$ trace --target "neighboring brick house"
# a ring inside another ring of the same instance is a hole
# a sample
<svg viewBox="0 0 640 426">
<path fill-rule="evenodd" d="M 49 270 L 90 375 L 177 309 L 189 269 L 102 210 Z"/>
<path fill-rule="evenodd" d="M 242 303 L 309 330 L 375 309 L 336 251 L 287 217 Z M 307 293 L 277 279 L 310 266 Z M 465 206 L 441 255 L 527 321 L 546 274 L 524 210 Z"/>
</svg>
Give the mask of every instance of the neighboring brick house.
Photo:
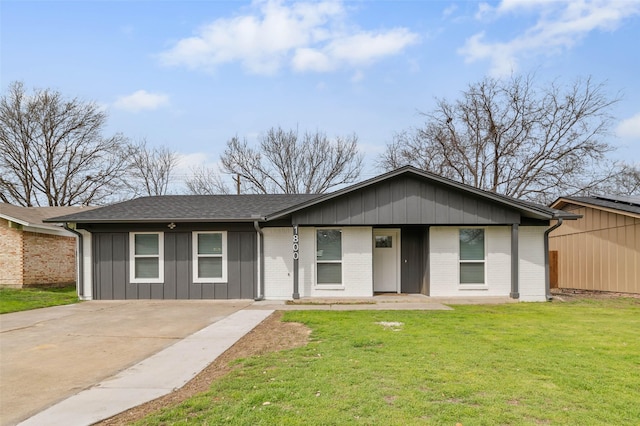
<svg viewBox="0 0 640 426">
<path fill-rule="evenodd" d="M 77 213 L 89 209 L 85 207 L 22 207 L 0 202 L 0 286 L 16 288 L 36 286 L 59 286 L 75 284 L 76 280 L 76 238 L 74 234 L 54 224 L 44 224 L 42 220 L 51 217 L 67 214 Z"/>
</svg>

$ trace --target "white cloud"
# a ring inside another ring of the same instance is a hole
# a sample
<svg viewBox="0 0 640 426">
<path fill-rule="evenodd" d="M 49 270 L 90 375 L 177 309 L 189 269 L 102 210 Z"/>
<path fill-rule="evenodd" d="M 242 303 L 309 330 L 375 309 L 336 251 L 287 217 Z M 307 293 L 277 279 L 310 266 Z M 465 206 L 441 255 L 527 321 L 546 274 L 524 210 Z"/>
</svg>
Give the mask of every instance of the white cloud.
<svg viewBox="0 0 640 426">
<path fill-rule="evenodd" d="M 267 0 L 253 2 L 254 13 L 226 19 L 218 19 L 198 30 L 195 35 L 178 41 L 173 47 L 159 55 L 163 64 L 212 71 L 222 64 L 238 62 L 249 72 L 260 74 L 272 74 L 284 67 L 290 67 L 297 71 L 327 72 L 346 67 L 359 67 L 399 53 L 406 47 L 418 40 L 418 36 L 404 28 L 373 32 L 361 30 L 346 23 L 347 12 L 340 0 L 328 0 L 320 2 L 302 2 L 287 4 L 280 0 Z"/>
<path fill-rule="evenodd" d="M 620 123 L 616 129 L 616 133 L 619 137 L 623 138 L 634 139 L 640 140 L 640 113 L 638 113 L 633 116 L 620 122 Z"/>
<path fill-rule="evenodd" d="M 640 14 L 640 3 L 636 0 L 585 0 L 581 1 L 569 0 L 543 1 L 531 0 L 503 0 L 498 6 L 492 7 L 485 3 L 480 3 L 476 19 L 499 19 L 511 14 L 537 13 L 538 17 L 536 24 L 526 29 L 519 35 L 508 41 L 487 42 L 485 31 L 470 37 L 458 52 L 465 57 L 466 63 L 487 59 L 491 61 L 491 73 L 498 76 L 508 74 L 517 69 L 518 60 L 524 55 L 542 55 L 558 54 L 570 48 L 592 31 L 613 31 L 627 18 Z"/>
<path fill-rule="evenodd" d="M 208 154 L 201 152 L 197 152 L 195 153 L 178 153 L 178 160 L 176 168 L 176 175 L 190 175 L 194 168 L 198 168 L 201 167 L 213 169 L 219 171 L 221 166 L 217 160 L 212 160 Z"/>
<path fill-rule="evenodd" d="M 160 93 L 150 93 L 144 90 L 139 90 L 129 95 L 119 97 L 114 104 L 114 107 L 120 109 L 132 112 L 137 112 L 145 110 L 153 110 L 169 105 L 169 99 L 168 95 Z"/>
<path fill-rule="evenodd" d="M 458 6 L 455 4 L 451 4 L 451 5 L 444 9 L 442 13 L 442 16 L 445 18 L 450 16 L 458 10 Z"/>
<path fill-rule="evenodd" d="M 330 42 L 318 48 L 308 48 L 298 49 L 292 59 L 292 68 L 297 71 L 314 71 L 319 72 L 335 70 L 343 66 L 357 67 L 369 64 L 384 57 L 394 55 L 408 45 L 417 41 L 417 36 L 405 29 L 397 29 L 381 34 L 366 32 L 361 32 L 342 37 L 338 36 Z"/>
</svg>

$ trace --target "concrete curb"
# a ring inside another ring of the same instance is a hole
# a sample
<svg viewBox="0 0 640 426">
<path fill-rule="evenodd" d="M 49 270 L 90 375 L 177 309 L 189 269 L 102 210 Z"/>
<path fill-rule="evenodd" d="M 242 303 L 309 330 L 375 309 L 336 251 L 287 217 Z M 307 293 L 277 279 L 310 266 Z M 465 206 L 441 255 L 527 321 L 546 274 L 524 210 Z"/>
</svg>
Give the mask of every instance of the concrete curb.
<svg viewBox="0 0 640 426">
<path fill-rule="evenodd" d="M 113 416 L 128 409 L 167 394 L 184 385 L 246 334 L 274 312 L 273 310 L 250 310 L 245 309 L 237 312 L 221 320 L 210 325 L 103 382 L 54 405 L 19 424 L 26 426 L 56 425 L 77 426 L 89 425 Z"/>
</svg>

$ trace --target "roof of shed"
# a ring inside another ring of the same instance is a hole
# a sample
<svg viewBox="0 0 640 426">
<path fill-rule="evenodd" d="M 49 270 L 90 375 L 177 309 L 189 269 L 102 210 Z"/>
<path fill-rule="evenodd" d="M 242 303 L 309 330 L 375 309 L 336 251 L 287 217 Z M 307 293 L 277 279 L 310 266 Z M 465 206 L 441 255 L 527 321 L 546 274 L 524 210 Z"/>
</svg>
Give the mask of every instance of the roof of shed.
<svg viewBox="0 0 640 426">
<path fill-rule="evenodd" d="M 551 207 L 560 209 L 568 204 L 572 204 L 585 205 L 617 211 L 621 213 L 630 213 L 636 215 L 640 215 L 640 197 L 634 197 L 611 195 L 596 195 L 598 196 L 580 197 L 561 197 L 552 203 Z"/>
</svg>

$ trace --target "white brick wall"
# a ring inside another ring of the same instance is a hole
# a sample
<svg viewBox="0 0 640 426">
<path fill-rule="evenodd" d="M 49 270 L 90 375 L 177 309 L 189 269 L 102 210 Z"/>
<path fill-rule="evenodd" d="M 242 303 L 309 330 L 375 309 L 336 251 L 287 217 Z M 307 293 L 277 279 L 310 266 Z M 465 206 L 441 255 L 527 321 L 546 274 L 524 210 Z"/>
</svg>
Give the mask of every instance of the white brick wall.
<svg viewBox="0 0 640 426">
<path fill-rule="evenodd" d="M 503 227 L 490 227 L 486 228 L 485 235 L 487 247 L 487 283 L 489 287 L 487 291 L 478 295 L 493 296 L 509 296 L 511 289 L 511 226 Z"/>
<path fill-rule="evenodd" d="M 457 227 L 430 227 L 430 296 L 438 297 L 509 296 L 511 288 L 511 227 L 485 227 L 485 234 L 487 250 L 486 267 L 487 285 L 481 288 L 472 288 L 459 285 L 459 244 Z M 373 295 L 373 268 L 372 227 L 342 227 L 343 263 L 343 286 L 339 288 L 329 288 L 315 285 L 315 249 L 316 227 L 300 227 L 299 293 L 301 297 L 368 297 Z M 264 228 L 265 266 L 265 299 L 291 299 L 293 290 L 292 228 Z M 543 227 L 521 227 L 519 229 L 519 255 L 520 298 L 524 301 L 545 301 L 544 276 Z"/>
<path fill-rule="evenodd" d="M 545 271 L 544 248 L 544 233 L 547 228 L 539 226 L 519 226 L 519 292 L 521 301 L 546 301 L 545 288 Z"/>
<path fill-rule="evenodd" d="M 498 296 L 508 296 L 511 288 L 510 241 L 511 235 L 510 227 L 485 227 L 486 252 L 486 286 L 460 286 L 459 281 L 459 227 L 431 227 L 429 232 L 430 236 L 430 295 L 434 297 L 453 297 Z"/>
<path fill-rule="evenodd" d="M 315 284 L 315 262 L 316 258 L 315 247 L 315 240 L 316 236 L 314 227 L 300 227 L 299 230 L 300 241 L 299 264 L 299 291 L 301 297 L 308 297 L 312 296 L 312 289 Z"/>
<path fill-rule="evenodd" d="M 438 297 L 458 295 L 458 254 L 459 250 L 458 233 L 458 228 L 444 227 L 431 227 L 429 230 L 429 240 L 430 252 L 429 256 L 430 284 L 430 296 Z"/>
<path fill-rule="evenodd" d="M 265 295 L 265 299 L 291 299 L 293 292 L 293 252 L 292 243 L 293 229 L 289 227 L 281 228 L 263 228 L 265 259 L 264 263 Z"/>
<path fill-rule="evenodd" d="M 372 240 L 372 227 L 342 227 L 342 238 L 343 260 L 342 266 L 343 276 L 343 285 L 339 288 L 315 285 L 315 268 L 315 248 L 316 228 L 310 227 L 301 227 L 299 231 L 300 239 L 300 260 L 299 264 L 300 282 L 300 291 L 301 297 L 369 297 L 373 295 Z"/>
<path fill-rule="evenodd" d="M 368 297 L 373 296 L 373 240 L 371 227 L 351 227 L 347 228 L 343 228 L 343 277 L 345 285 L 344 296 L 351 297 Z"/>
</svg>

